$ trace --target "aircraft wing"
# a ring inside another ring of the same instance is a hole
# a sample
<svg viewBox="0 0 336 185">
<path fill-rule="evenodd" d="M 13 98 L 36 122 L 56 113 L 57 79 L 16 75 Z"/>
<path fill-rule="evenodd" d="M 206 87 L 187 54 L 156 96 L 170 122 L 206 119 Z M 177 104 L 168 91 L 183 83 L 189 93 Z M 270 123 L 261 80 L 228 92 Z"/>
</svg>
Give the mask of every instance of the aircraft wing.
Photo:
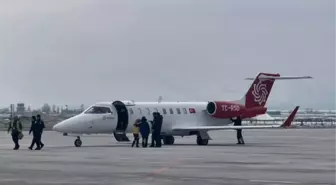
<svg viewBox="0 0 336 185">
<path fill-rule="evenodd" d="M 203 130 L 204 131 L 217 130 L 221 130 L 240 129 L 261 129 L 280 128 L 288 128 L 291 124 L 299 108 L 299 106 L 297 106 L 292 112 L 289 116 L 285 121 L 284 123 L 277 125 L 261 125 L 253 126 L 255 125 L 247 126 L 187 126 L 181 127 L 177 126 L 173 128 L 173 131 L 187 131 L 185 130 L 192 131 L 199 131 Z"/>
</svg>

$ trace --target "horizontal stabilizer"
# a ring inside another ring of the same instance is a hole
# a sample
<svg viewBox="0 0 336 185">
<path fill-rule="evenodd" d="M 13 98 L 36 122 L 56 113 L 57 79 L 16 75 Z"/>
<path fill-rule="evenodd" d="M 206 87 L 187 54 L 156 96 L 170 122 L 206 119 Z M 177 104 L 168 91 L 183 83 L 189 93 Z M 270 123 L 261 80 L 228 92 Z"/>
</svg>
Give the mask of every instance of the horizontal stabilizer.
<svg viewBox="0 0 336 185">
<path fill-rule="evenodd" d="M 314 77 L 308 76 L 261 76 L 257 78 L 260 79 L 268 79 L 281 80 L 285 80 L 300 79 L 311 79 Z M 255 78 L 245 78 L 245 80 L 255 80 Z"/>
<path fill-rule="evenodd" d="M 178 127 L 178 126 L 173 128 L 173 131 L 203 131 L 218 130 L 222 130 L 241 129 L 262 129 L 281 128 L 285 128 L 290 127 L 291 124 L 299 108 L 299 106 L 297 106 L 288 117 L 283 124 L 279 125 L 260 125 L 254 126 L 256 125 L 240 126 L 190 126 Z"/>
<path fill-rule="evenodd" d="M 297 112 L 299 108 L 299 106 L 297 106 L 292 112 L 281 126 L 282 127 L 287 128 L 285 127 L 290 127 L 292 122 L 294 119 Z"/>
</svg>

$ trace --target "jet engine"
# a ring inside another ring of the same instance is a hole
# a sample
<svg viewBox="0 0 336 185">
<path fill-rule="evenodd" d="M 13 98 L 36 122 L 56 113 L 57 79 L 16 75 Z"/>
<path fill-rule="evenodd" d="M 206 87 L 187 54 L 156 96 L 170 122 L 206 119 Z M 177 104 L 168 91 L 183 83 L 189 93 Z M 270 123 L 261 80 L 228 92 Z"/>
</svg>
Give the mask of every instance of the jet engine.
<svg viewBox="0 0 336 185">
<path fill-rule="evenodd" d="M 213 117 L 225 119 L 240 116 L 243 118 L 249 118 L 254 117 L 258 115 L 266 113 L 267 109 L 268 108 L 262 107 L 255 107 L 247 109 L 244 105 L 239 104 L 230 102 L 220 101 L 212 101 L 214 102 L 209 102 L 206 109 L 208 114 Z"/>
</svg>

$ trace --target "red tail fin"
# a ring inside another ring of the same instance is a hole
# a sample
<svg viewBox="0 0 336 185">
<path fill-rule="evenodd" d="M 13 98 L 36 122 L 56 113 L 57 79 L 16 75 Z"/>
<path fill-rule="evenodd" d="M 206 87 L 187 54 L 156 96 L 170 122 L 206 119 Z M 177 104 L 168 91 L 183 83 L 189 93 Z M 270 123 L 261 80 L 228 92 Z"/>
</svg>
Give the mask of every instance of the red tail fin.
<svg viewBox="0 0 336 185">
<path fill-rule="evenodd" d="M 244 97 L 242 98 L 241 103 L 245 103 L 245 107 L 247 108 L 260 107 L 264 107 L 267 101 L 269 95 L 273 86 L 275 80 L 274 77 L 280 77 L 280 74 L 261 73 L 260 72 L 254 80 L 251 86 Z"/>
</svg>

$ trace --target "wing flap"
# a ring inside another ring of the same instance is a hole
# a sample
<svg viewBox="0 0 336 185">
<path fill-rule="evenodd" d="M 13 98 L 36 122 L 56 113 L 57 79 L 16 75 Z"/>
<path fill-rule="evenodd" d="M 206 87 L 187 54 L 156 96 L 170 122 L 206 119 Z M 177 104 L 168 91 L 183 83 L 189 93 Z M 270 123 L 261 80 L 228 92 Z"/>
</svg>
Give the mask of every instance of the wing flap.
<svg viewBox="0 0 336 185">
<path fill-rule="evenodd" d="M 183 126 L 181 127 L 177 126 L 173 128 L 173 131 L 187 131 L 185 130 L 192 131 L 200 131 L 221 130 L 241 129 L 265 129 L 282 128 L 286 128 L 290 126 L 299 108 L 299 106 L 297 106 L 288 117 L 284 123 L 283 124 L 275 125 L 259 125 L 253 126 L 255 125 L 247 126 Z"/>
<path fill-rule="evenodd" d="M 206 130 L 204 131 L 217 130 L 223 130 L 240 129 L 260 129 L 275 128 L 279 128 L 282 126 L 280 125 L 265 125 L 259 126 L 259 125 L 257 126 L 202 126 L 184 127 L 175 127 L 174 126 L 173 131 L 182 131 L 186 130 L 193 131 Z"/>
</svg>

